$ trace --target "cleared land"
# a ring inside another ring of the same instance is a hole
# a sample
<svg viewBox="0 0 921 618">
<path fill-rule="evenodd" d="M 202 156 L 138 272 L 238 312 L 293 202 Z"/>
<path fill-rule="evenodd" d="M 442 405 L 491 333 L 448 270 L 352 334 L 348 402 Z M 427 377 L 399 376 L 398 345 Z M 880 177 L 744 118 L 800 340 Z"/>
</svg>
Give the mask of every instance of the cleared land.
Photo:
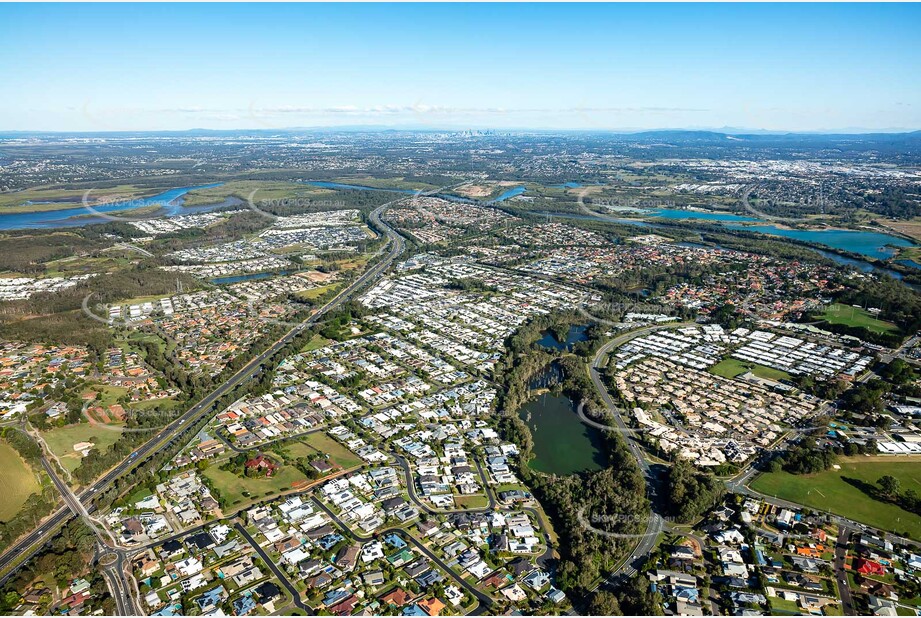
<svg viewBox="0 0 921 618">
<path fill-rule="evenodd" d="M 708 370 L 714 374 L 726 378 L 731 379 L 750 371 L 755 375 L 761 378 L 772 380 L 777 380 L 790 379 L 790 375 L 784 371 L 753 363 L 749 363 L 733 358 L 727 358 L 712 367 Z"/>
<path fill-rule="evenodd" d="M 95 448 L 105 450 L 112 444 L 117 441 L 121 434 L 121 429 L 116 425 L 94 425 L 87 422 L 58 428 L 42 433 L 42 437 L 50 450 L 57 455 L 63 466 L 72 472 L 80 465 L 82 458 L 81 454 L 73 450 L 73 445 L 80 442 L 91 442 L 95 444 Z"/>
<path fill-rule="evenodd" d="M 921 217 L 916 217 L 908 221 L 900 220 L 893 220 L 881 218 L 876 219 L 875 223 L 882 225 L 902 234 L 909 236 L 918 241 L 921 241 Z"/>
<path fill-rule="evenodd" d="M 18 513 L 30 495 L 40 492 L 41 488 L 34 473 L 14 448 L 5 442 L 0 442 L 0 493 L 0 521 L 8 521 Z"/>
<path fill-rule="evenodd" d="M 811 507 L 826 510 L 881 529 L 902 533 L 907 532 L 914 538 L 921 538 L 921 517 L 890 503 L 878 501 L 847 480 L 875 485 L 880 477 L 890 475 L 900 480 L 902 491 L 913 489 L 917 492 L 921 491 L 921 458 L 900 457 L 886 458 L 857 457 L 841 460 L 839 470 L 832 469 L 812 475 L 793 475 L 785 472 L 769 473 L 760 476 L 750 485 L 754 490 Z"/>
<path fill-rule="evenodd" d="M 208 467 L 203 473 L 213 484 L 215 489 L 226 501 L 229 506 L 236 506 L 246 501 L 260 498 L 292 489 L 301 484 L 309 482 L 307 477 L 294 466 L 289 465 L 283 466 L 270 477 L 242 477 L 230 472 L 219 469 L 218 465 L 214 464 Z"/>
<path fill-rule="evenodd" d="M 876 318 L 864 309 L 848 305 L 838 303 L 834 303 L 828 307 L 822 315 L 822 319 L 831 324 L 839 324 L 852 327 L 863 328 L 869 331 L 877 333 L 894 332 L 898 330 L 896 325 Z"/>
</svg>

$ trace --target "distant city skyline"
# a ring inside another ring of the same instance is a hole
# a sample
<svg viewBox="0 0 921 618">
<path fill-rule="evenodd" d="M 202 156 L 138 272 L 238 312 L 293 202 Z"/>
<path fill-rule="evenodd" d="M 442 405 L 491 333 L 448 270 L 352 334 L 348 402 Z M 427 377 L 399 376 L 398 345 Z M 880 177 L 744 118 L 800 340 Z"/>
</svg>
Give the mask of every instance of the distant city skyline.
<svg viewBox="0 0 921 618">
<path fill-rule="evenodd" d="M 4 5 L 0 14 L 0 131 L 144 131 L 202 129 L 269 129 L 373 125 L 378 128 L 608 130 L 689 129 L 816 132 L 914 130 L 921 128 L 921 49 L 921 7 L 915 4 L 669 5 L 595 4 L 347 5 L 119 5 Z"/>
</svg>

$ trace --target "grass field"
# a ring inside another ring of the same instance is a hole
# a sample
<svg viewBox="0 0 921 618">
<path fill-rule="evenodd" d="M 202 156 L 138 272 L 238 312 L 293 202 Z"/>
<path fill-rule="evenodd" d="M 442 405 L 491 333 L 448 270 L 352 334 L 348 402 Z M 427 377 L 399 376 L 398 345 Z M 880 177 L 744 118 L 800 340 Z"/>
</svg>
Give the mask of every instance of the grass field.
<svg viewBox="0 0 921 618">
<path fill-rule="evenodd" d="M 894 332 L 898 330 L 897 326 L 889 322 L 877 319 L 871 314 L 863 309 L 849 305 L 835 303 L 828 306 L 825 311 L 821 316 L 823 320 L 831 324 L 839 324 L 852 327 L 863 328 L 871 332 L 879 333 Z"/>
<path fill-rule="evenodd" d="M 488 505 L 488 500 L 486 496 L 481 494 L 474 494 L 465 496 L 455 495 L 454 500 L 457 508 L 467 509 L 476 508 L 482 508 Z"/>
<path fill-rule="evenodd" d="M 755 375 L 761 378 L 772 380 L 790 379 L 790 375 L 784 371 L 775 369 L 754 363 L 748 363 L 732 358 L 726 358 L 719 363 L 711 367 L 709 371 L 714 374 L 723 377 L 731 379 L 750 371 Z"/>
<path fill-rule="evenodd" d="M 869 457 L 842 458 L 839 470 L 832 469 L 812 475 L 793 475 L 785 472 L 769 473 L 760 476 L 750 485 L 754 490 L 811 507 L 826 510 L 881 529 L 898 532 L 909 532 L 913 538 L 921 538 L 921 517 L 892 504 L 875 500 L 858 488 L 843 479 L 848 478 L 875 485 L 880 476 L 890 475 L 900 479 L 902 491 L 909 489 L 921 492 L 921 458 L 897 457 L 889 458 Z"/>
<path fill-rule="evenodd" d="M 14 448 L 5 442 L 0 442 L 0 491 L 3 495 L 0 499 L 0 521 L 8 521 L 18 513 L 30 495 L 38 493 L 41 489 L 34 473 Z"/>
<path fill-rule="evenodd" d="M 294 294 L 300 298 L 308 300 L 315 300 L 327 292 L 342 285 L 339 283 L 329 285 L 322 286 L 299 292 Z"/>
<path fill-rule="evenodd" d="M 302 352 L 312 351 L 328 345 L 332 340 L 326 338 L 319 334 L 315 334 L 307 344 L 302 348 Z"/>
<path fill-rule="evenodd" d="M 264 200 L 309 199 L 328 199 L 335 191 L 312 186 L 301 183 L 278 181 L 234 180 L 217 187 L 192 190 L 184 196 L 183 206 L 195 206 L 219 203 L 232 196 L 245 201 L 256 191 L 252 198 L 258 207 Z"/>
<path fill-rule="evenodd" d="M 778 611 L 781 615 L 785 615 L 789 613 L 798 614 L 802 611 L 799 608 L 797 603 L 793 601 L 789 601 L 776 597 L 769 597 L 769 599 L 772 609 Z"/>
<path fill-rule="evenodd" d="M 250 478 L 238 476 L 232 472 L 222 470 L 216 465 L 211 465 L 202 473 L 212 481 L 216 490 L 232 507 L 250 500 L 285 491 L 293 488 L 296 484 L 309 482 L 307 477 L 294 466 L 290 465 L 282 466 L 272 477 Z"/>
<path fill-rule="evenodd" d="M 98 449 L 105 450 L 112 444 L 117 441 L 121 434 L 120 428 L 116 425 L 103 426 L 86 423 L 80 423 L 73 425 L 57 428 L 42 433 L 42 437 L 51 451 L 56 454 L 65 468 L 72 472 L 80 465 L 82 459 L 81 455 L 73 450 L 73 444 L 86 441 L 93 442 Z"/>
<path fill-rule="evenodd" d="M 352 468 L 363 463 L 359 457 L 321 431 L 319 431 L 293 441 L 288 442 L 285 447 L 288 453 L 295 457 L 313 457 L 328 454 L 334 462 L 345 469 Z"/>
<path fill-rule="evenodd" d="M 117 403 L 119 399 L 127 394 L 129 390 L 125 387 L 108 385 L 95 385 L 91 390 L 96 390 L 99 394 L 97 397 L 97 404 L 103 407 L 107 407 Z"/>
<path fill-rule="evenodd" d="M 384 189 L 420 190 L 426 191 L 438 188 L 434 185 L 428 183 L 416 181 L 409 181 L 402 177 L 386 178 L 377 178 L 370 176 L 349 176 L 335 179 L 335 182 Z"/>
</svg>

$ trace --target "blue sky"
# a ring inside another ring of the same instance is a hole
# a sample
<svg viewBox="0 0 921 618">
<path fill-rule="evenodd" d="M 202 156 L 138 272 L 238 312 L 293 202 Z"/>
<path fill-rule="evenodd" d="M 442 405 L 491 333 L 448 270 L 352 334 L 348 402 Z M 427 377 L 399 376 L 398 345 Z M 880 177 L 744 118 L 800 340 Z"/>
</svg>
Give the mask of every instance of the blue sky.
<svg viewBox="0 0 921 618">
<path fill-rule="evenodd" d="M 739 127 L 776 130 L 921 129 L 921 5 L 803 4 L 784 5 L 558 4 L 393 4 L 17 5 L 0 4 L 0 130 L 143 130 L 203 128 L 265 128 L 367 124 L 397 126 L 611 129 Z"/>
</svg>

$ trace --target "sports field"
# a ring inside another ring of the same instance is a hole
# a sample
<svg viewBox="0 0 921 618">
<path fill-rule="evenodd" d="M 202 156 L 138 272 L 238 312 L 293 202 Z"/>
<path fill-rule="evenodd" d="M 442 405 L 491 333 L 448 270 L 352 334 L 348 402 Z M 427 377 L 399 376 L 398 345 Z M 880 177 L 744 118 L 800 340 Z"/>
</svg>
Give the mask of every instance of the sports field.
<svg viewBox="0 0 921 618">
<path fill-rule="evenodd" d="M 831 324 L 840 324 L 852 327 L 863 328 L 869 331 L 877 333 L 895 332 L 899 329 L 895 324 L 886 321 L 880 320 L 867 311 L 861 308 L 839 303 L 835 303 L 828 306 L 822 315 L 822 319 Z"/>
<path fill-rule="evenodd" d="M 921 458 L 897 457 L 864 457 L 844 458 L 839 462 L 840 470 L 831 469 L 813 475 L 794 475 L 784 472 L 762 474 L 750 486 L 758 492 L 812 507 L 829 511 L 878 528 L 901 533 L 908 532 L 914 538 L 921 538 L 921 517 L 893 504 L 876 500 L 861 489 L 844 479 L 875 485 L 880 477 L 890 475 L 900 480 L 901 491 L 912 489 L 921 493 Z"/>
<path fill-rule="evenodd" d="M 41 488 L 34 473 L 14 448 L 5 442 L 0 442 L 0 521 L 8 521 L 15 516 L 31 494 L 39 492 Z"/>
</svg>

